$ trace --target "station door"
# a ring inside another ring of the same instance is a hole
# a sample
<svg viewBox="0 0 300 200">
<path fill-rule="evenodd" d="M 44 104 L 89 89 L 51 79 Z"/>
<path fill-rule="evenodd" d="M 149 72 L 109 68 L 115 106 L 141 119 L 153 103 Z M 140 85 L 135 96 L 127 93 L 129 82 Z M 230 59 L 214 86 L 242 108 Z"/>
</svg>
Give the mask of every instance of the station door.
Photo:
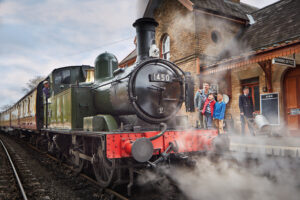
<svg viewBox="0 0 300 200">
<path fill-rule="evenodd" d="M 284 81 L 284 89 L 285 109 L 285 118 L 288 126 L 289 132 L 293 135 L 295 135 L 300 136 L 300 65 L 296 65 L 298 66 L 294 69 L 290 70 L 285 76 Z"/>
</svg>

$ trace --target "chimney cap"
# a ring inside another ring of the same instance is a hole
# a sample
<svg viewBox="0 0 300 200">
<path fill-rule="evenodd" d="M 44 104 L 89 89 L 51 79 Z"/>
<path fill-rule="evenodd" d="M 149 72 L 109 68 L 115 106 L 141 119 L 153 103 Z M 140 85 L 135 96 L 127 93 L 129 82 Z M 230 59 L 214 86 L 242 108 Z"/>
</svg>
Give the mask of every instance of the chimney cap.
<svg viewBox="0 0 300 200">
<path fill-rule="evenodd" d="M 158 25 L 158 24 L 155 19 L 151 18 L 144 17 L 146 18 L 141 18 L 136 20 L 133 24 L 133 27 L 135 27 L 140 24 L 145 23 L 152 23 L 156 28 Z"/>
</svg>

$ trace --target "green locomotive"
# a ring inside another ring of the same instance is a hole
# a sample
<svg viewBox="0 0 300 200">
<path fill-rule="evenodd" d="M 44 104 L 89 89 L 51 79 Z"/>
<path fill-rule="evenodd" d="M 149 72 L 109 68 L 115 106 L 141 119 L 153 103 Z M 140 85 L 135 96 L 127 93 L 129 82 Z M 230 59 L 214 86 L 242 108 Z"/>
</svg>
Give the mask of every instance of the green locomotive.
<svg viewBox="0 0 300 200">
<path fill-rule="evenodd" d="M 191 129 L 187 124 L 186 117 L 176 116 L 184 101 L 187 111 L 193 111 L 193 82 L 190 76 L 173 63 L 163 59 L 158 58 L 159 54 L 155 45 L 155 28 L 158 24 L 154 19 L 148 18 L 137 19 L 134 25 L 137 31 L 137 62 L 132 66 L 118 69 L 118 62 L 115 56 L 109 53 L 103 53 L 96 58 L 95 67 L 87 66 L 72 66 L 55 69 L 45 80 L 50 83 L 49 96 L 43 91 L 43 81 L 34 90 L 35 111 L 30 119 L 35 120 L 37 125 L 31 128 L 18 125 L 13 128 L 14 132 L 24 134 L 29 137 L 31 142 L 57 155 L 73 165 L 78 172 L 92 168 L 97 180 L 104 188 L 114 184 L 128 183 L 129 192 L 134 180 L 134 170 L 150 166 L 155 167 L 159 162 L 172 161 L 172 157 L 181 158 L 183 154 L 187 155 L 191 153 L 216 150 L 224 146 L 228 149 L 228 143 L 226 139 L 219 140 L 217 130 L 203 130 Z M 15 109 L 18 114 L 18 103 L 10 109 L 0 115 L 0 125 L 2 129 L 11 126 L 10 116 Z M 23 115 L 17 114 L 19 118 Z"/>
</svg>

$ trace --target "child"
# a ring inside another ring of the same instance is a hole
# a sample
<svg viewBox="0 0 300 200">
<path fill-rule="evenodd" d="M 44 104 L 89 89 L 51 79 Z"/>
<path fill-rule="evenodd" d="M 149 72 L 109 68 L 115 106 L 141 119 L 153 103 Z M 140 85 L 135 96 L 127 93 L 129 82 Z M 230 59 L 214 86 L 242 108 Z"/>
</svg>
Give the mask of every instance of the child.
<svg viewBox="0 0 300 200">
<path fill-rule="evenodd" d="M 207 123 L 207 127 L 210 128 L 212 127 L 212 121 L 213 117 L 214 109 L 215 102 L 213 94 L 209 94 L 208 97 L 204 103 L 203 110 L 202 109 L 202 114 L 203 114 L 205 118 L 205 122 Z"/>
<path fill-rule="evenodd" d="M 224 132 L 223 127 L 223 123 L 226 107 L 226 105 L 224 101 L 223 103 L 223 98 L 222 94 L 218 94 L 217 97 L 217 101 L 214 106 L 214 109 L 213 118 L 216 126 L 219 131 L 219 134 L 223 134 Z"/>
</svg>

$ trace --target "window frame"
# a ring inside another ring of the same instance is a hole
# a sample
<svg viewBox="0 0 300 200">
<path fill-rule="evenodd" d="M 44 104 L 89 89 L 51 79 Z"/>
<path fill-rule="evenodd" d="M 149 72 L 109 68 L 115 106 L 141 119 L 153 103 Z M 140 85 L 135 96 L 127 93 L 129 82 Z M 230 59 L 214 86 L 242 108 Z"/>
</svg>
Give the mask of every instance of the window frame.
<svg viewBox="0 0 300 200">
<path fill-rule="evenodd" d="M 170 37 L 168 34 L 164 34 L 161 40 L 161 58 L 168 60 L 170 60 L 170 55 L 171 57 L 170 50 L 171 46 Z M 164 51 L 166 50 L 166 42 L 168 38 L 168 51 Z"/>
</svg>

